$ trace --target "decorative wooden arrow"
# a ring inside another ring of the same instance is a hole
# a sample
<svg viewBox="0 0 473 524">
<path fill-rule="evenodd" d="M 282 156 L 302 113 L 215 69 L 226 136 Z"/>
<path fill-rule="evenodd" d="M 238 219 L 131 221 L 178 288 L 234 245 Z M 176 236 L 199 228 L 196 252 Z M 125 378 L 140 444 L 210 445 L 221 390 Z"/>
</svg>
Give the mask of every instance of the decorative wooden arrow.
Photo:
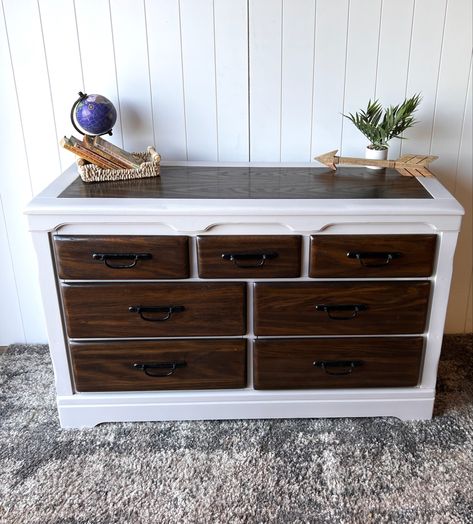
<svg viewBox="0 0 473 524">
<path fill-rule="evenodd" d="M 437 159 L 438 156 L 431 156 L 407 154 L 395 160 L 381 160 L 361 158 L 351 157 L 342 157 L 336 156 L 337 150 L 335 150 L 314 158 L 314 159 L 336 171 L 336 164 L 346 164 L 368 166 L 373 166 L 383 168 L 392 168 L 397 170 L 402 176 L 420 176 L 429 177 L 433 176 L 427 168 L 428 164 Z"/>
</svg>

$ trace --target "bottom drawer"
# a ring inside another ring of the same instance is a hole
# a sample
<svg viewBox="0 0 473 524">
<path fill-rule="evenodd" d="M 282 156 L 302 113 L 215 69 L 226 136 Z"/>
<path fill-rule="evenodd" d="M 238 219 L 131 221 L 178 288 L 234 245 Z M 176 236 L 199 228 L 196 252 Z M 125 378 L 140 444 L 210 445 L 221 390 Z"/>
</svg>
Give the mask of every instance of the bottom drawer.
<svg viewBox="0 0 473 524">
<path fill-rule="evenodd" d="M 72 366 L 76 390 L 82 392 L 148 390 L 201 389 L 224 388 L 242 388 L 246 386 L 246 341 L 241 339 L 227 340 L 211 340 L 200 339 L 196 340 L 81 342 L 70 342 Z"/>
<path fill-rule="evenodd" d="M 415 386 L 418 382 L 423 348 L 423 337 L 396 338 L 392 337 L 372 338 L 280 339 L 262 339 L 255 341 L 254 354 L 254 389 L 311 388 L 395 387 Z"/>
</svg>

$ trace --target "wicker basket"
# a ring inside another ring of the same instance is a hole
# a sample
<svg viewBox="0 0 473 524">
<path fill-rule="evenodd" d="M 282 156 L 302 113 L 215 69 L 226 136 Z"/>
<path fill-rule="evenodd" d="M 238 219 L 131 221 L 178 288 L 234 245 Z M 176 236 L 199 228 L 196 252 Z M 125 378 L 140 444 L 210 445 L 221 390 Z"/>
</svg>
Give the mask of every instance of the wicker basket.
<svg viewBox="0 0 473 524">
<path fill-rule="evenodd" d="M 78 171 L 81 178 L 84 182 L 96 182 L 126 180 L 150 177 L 159 176 L 160 172 L 160 156 L 153 147 L 149 146 L 146 153 L 132 153 L 137 157 L 146 160 L 136 169 L 103 169 L 80 158 L 77 159 Z"/>
</svg>

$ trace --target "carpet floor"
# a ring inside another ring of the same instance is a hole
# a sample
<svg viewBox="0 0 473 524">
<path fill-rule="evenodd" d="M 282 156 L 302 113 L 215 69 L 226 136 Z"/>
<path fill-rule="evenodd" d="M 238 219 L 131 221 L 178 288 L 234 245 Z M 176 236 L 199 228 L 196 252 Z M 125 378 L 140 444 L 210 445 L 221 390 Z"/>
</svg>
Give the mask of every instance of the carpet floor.
<svg viewBox="0 0 473 524">
<path fill-rule="evenodd" d="M 435 417 L 430 421 L 404 422 L 392 418 L 140 423 L 106 424 L 87 430 L 60 430 L 55 407 L 52 369 L 46 346 L 11 346 L 0 358 L 0 522 L 9 524 L 214 523 L 314 523 L 346 524 L 391 523 L 473 523 L 473 336 L 445 336 L 439 376 Z"/>
</svg>

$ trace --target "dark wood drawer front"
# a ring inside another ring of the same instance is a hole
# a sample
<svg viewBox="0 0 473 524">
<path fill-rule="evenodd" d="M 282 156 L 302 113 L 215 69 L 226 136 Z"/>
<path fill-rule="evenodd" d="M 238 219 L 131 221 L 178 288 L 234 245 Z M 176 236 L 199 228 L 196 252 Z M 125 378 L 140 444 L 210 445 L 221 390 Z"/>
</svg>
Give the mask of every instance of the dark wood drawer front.
<svg viewBox="0 0 473 524">
<path fill-rule="evenodd" d="M 332 339 L 298 339 L 260 340 L 256 341 L 254 351 L 254 388 L 261 389 L 304 388 L 342 388 L 365 387 L 408 387 L 417 385 L 423 349 L 423 337 L 410 337 L 392 338 Z"/>
<path fill-rule="evenodd" d="M 423 281 L 395 282 L 360 282 L 286 283 L 255 283 L 255 335 L 311 335 L 392 334 L 419 334 L 424 331 L 430 287 L 430 283 Z"/>
<path fill-rule="evenodd" d="M 67 332 L 71 338 L 134 337 L 189 336 L 223 336 L 242 335 L 246 333 L 246 283 L 169 283 L 63 284 L 61 288 L 63 297 Z"/>
<path fill-rule="evenodd" d="M 189 276 L 188 238 L 183 236 L 53 236 L 58 276 L 62 279 L 152 279 L 185 278 Z"/>
<path fill-rule="evenodd" d="M 437 235 L 312 235 L 311 241 L 309 277 L 316 277 L 407 277 L 415 277 L 428 276 L 432 275 Z"/>
<path fill-rule="evenodd" d="M 73 373 L 77 391 L 83 392 L 91 391 L 167 390 L 178 389 L 241 388 L 246 386 L 246 341 L 241 339 L 231 340 L 211 340 L 130 341 L 89 343 L 70 343 Z"/>
<path fill-rule="evenodd" d="M 197 236 L 197 245 L 199 276 L 203 278 L 288 278 L 300 276 L 301 260 L 301 237 L 290 235 L 268 236 L 256 236 L 233 235 L 229 236 Z"/>
</svg>

